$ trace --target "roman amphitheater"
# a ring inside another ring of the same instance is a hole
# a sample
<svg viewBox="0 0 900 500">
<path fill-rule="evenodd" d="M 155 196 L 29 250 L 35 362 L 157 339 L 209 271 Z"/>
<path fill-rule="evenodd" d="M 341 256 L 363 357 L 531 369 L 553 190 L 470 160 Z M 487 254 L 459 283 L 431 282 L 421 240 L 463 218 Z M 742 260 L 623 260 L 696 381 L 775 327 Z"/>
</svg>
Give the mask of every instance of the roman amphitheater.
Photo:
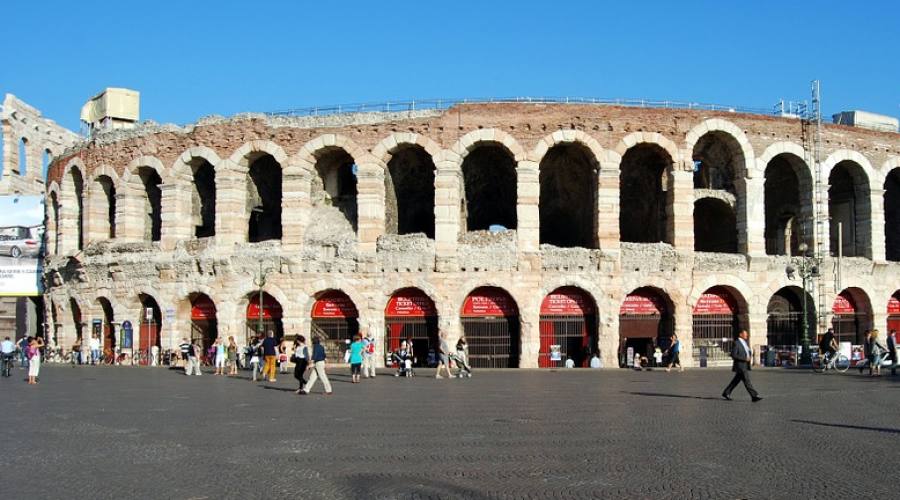
<svg viewBox="0 0 900 500">
<path fill-rule="evenodd" d="M 580 367 L 596 352 L 606 367 L 618 366 L 626 351 L 649 355 L 676 335 L 683 341 L 685 366 L 723 363 L 735 329 L 747 328 L 754 346 L 786 349 L 801 342 L 804 301 L 812 340 L 826 325 L 835 327 L 841 340 L 859 345 L 864 330 L 900 320 L 900 134 L 826 124 L 820 128 L 819 165 L 814 165 L 812 130 L 802 119 L 718 110 L 668 109 L 555 103 L 467 103 L 443 109 L 306 116 L 245 115 L 207 118 L 187 127 L 151 125 L 99 134 L 53 157 L 47 181 L 47 258 L 44 270 L 46 321 L 50 339 L 65 347 L 92 331 L 102 334 L 107 347 L 172 349 L 186 337 L 234 336 L 241 342 L 261 327 L 287 337 L 321 335 L 336 355 L 346 338 L 359 330 L 374 333 L 382 356 L 410 336 L 421 359 L 443 331 L 452 342 L 465 333 L 475 367 L 552 367 L 570 358 Z M 819 257 L 817 274 L 804 292 L 799 273 L 812 257 Z M 121 326 L 131 322 L 134 336 L 126 339 Z"/>
</svg>

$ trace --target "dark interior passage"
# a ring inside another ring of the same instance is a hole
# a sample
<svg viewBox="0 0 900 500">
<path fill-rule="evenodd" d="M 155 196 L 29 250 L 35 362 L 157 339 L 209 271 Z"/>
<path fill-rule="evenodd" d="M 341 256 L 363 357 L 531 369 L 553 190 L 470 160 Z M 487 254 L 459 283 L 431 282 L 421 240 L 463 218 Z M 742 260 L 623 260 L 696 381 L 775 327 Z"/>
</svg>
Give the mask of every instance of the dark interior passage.
<svg viewBox="0 0 900 500">
<path fill-rule="evenodd" d="M 540 164 L 539 171 L 540 193 L 539 207 L 540 219 L 540 242 L 561 247 L 573 247 L 596 248 L 597 244 L 595 225 L 596 216 L 597 170 L 596 161 L 587 149 L 581 145 L 563 144 L 552 147 L 546 154 Z"/>
<path fill-rule="evenodd" d="M 799 242 L 805 242 L 809 245 L 810 230 L 808 222 L 808 215 L 811 208 L 807 195 L 801 198 L 800 181 L 792 164 L 786 155 L 778 155 L 768 164 L 765 173 L 764 195 L 765 199 L 765 229 L 766 251 L 767 255 L 797 255 Z"/>
<path fill-rule="evenodd" d="M 839 163 L 833 168 L 829 177 L 829 187 L 830 245 L 833 255 L 838 255 L 839 237 L 842 242 L 843 257 L 861 256 L 868 256 L 869 244 L 869 190 L 865 175 L 861 168 L 855 163 L 848 161 L 844 161 Z"/>
<path fill-rule="evenodd" d="M 694 230 L 695 238 L 693 250 L 703 252 L 738 253 L 738 248 L 736 221 L 734 210 L 726 202 L 715 198 L 702 198 L 694 203 Z"/>
<path fill-rule="evenodd" d="M 107 236 L 110 238 L 116 238 L 116 190 L 112 180 L 109 176 L 99 176 L 97 181 L 101 189 L 104 202 L 106 221 Z"/>
<path fill-rule="evenodd" d="M 894 169 L 887 176 L 884 187 L 884 211 L 885 223 L 884 230 L 886 249 L 886 259 L 892 261 L 900 261 L 900 169 Z"/>
<path fill-rule="evenodd" d="M 315 167 L 319 178 L 314 182 L 312 195 L 314 205 L 324 204 L 336 207 L 350 224 L 355 232 L 358 228 L 357 187 L 357 169 L 354 158 L 341 148 L 331 148 L 319 156 Z"/>
<path fill-rule="evenodd" d="M 631 148 L 623 156 L 620 168 L 620 211 L 619 224 L 621 241 L 638 243 L 671 242 L 671 231 L 668 212 L 671 203 L 670 178 L 671 158 L 661 147 L 649 144 L 642 144 Z"/>
<path fill-rule="evenodd" d="M 734 194 L 736 193 L 734 182 L 737 170 L 735 149 L 739 147 L 734 139 L 721 132 L 711 132 L 700 138 L 693 149 L 694 173 L 694 188 L 724 190 Z"/>
<path fill-rule="evenodd" d="M 193 180 L 191 218 L 194 229 L 194 236 L 198 238 L 215 236 L 216 179 L 214 167 L 207 161 L 201 159 L 192 164 Z"/>
<path fill-rule="evenodd" d="M 258 242 L 282 238 L 282 177 L 281 166 L 271 155 L 265 154 L 251 161 L 247 186 L 247 206 L 249 218 L 248 238 L 250 242 Z"/>
<path fill-rule="evenodd" d="M 394 153 L 388 164 L 388 171 L 385 177 L 386 215 L 386 233 L 391 234 L 425 233 L 430 239 L 434 237 L 434 191 L 435 166 L 429 154 L 420 146 L 405 146 Z"/>
<path fill-rule="evenodd" d="M 158 173 L 153 169 L 149 167 L 139 167 L 138 173 L 144 188 L 143 208 L 144 226 L 144 239 L 150 241 L 159 241 L 161 237 L 161 188 L 160 190 L 161 179 Z"/>
<path fill-rule="evenodd" d="M 462 165 L 464 184 L 464 196 L 462 202 L 462 219 L 466 221 L 465 229 L 469 231 L 486 230 L 492 225 L 499 225 L 509 229 L 516 229 L 517 223 L 516 206 L 517 202 L 516 173 L 516 165 L 513 156 L 502 146 L 494 144 L 479 145 L 467 155 Z"/>
<path fill-rule="evenodd" d="M 75 168 L 72 168 L 71 173 L 74 190 L 75 202 L 76 202 L 77 246 L 78 250 L 82 250 L 84 247 L 84 180 L 79 170 Z"/>
</svg>

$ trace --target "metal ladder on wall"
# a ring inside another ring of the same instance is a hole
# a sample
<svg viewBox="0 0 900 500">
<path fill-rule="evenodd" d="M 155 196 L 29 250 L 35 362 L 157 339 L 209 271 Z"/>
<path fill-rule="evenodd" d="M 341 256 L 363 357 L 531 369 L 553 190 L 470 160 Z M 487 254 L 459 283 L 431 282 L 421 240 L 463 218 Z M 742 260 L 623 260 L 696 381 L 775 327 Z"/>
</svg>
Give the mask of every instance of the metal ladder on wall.
<svg viewBox="0 0 900 500">
<path fill-rule="evenodd" d="M 825 216 L 825 203 L 827 203 L 827 180 L 823 179 L 821 160 L 821 113 L 820 84 L 819 80 L 812 80 L 811 85 L 811 105 L 804 110 L 802 123 L 804 148 L 807 156 L 806 160 L 808 165 L 812 166 L 814 173 L 813 208 L 812 220 L 815 239 L 813 247 L 813 257 L 821 272 L 822 259 L 830 255 L 830 236 Z M 827 298 L 825 281 L 821 276 L 815 280 L 818 330 L 823 332 L 826 327 L 827 308 Z"/>
</svg>

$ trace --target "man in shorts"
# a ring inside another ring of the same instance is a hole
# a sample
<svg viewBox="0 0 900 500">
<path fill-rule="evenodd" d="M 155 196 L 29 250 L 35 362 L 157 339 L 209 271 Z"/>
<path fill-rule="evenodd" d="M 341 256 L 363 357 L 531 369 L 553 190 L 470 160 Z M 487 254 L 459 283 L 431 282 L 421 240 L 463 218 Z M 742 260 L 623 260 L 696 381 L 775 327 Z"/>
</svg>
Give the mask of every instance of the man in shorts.
<svg viewBox="0 0 900 500">
<path fill-rule="evenodd" d="M 440 379 L 445 377 L 441 376 L 442 367 L 447 372 L 447 378 L 453 378 L 450 370 L 449 355 L 450 354 L 449 345 L 446 339 L 446 334 L 442 331 L 439 335 L 438 362 L 435 378 Z"/>
<path fill-rule="evenodd" d="M 820 340 L 819 347 L 820 355 L 824 356 L 825 355 L 833 356 L 837 352 L 838 348 L 838 344 L 834 335 L 833 331 L 830 327 Z"/>
</svg>

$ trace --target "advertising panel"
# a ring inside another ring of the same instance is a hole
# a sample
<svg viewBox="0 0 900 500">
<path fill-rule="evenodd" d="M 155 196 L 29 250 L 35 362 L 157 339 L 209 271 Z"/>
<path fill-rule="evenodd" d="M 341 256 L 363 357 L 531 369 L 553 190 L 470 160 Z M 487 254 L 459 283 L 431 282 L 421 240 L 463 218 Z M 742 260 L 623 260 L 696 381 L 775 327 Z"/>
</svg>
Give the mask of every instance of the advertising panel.
<svg viewBox="0 0 900 500">
<path fill-rule="evenodd" d="M 43 196 L 0 196 L 0 296 L 37 296 L 41 294 L 41 268 L 44 250 L 43 240 L 44 232 L 43 222 L 44 218 Z"/>
</svg>

